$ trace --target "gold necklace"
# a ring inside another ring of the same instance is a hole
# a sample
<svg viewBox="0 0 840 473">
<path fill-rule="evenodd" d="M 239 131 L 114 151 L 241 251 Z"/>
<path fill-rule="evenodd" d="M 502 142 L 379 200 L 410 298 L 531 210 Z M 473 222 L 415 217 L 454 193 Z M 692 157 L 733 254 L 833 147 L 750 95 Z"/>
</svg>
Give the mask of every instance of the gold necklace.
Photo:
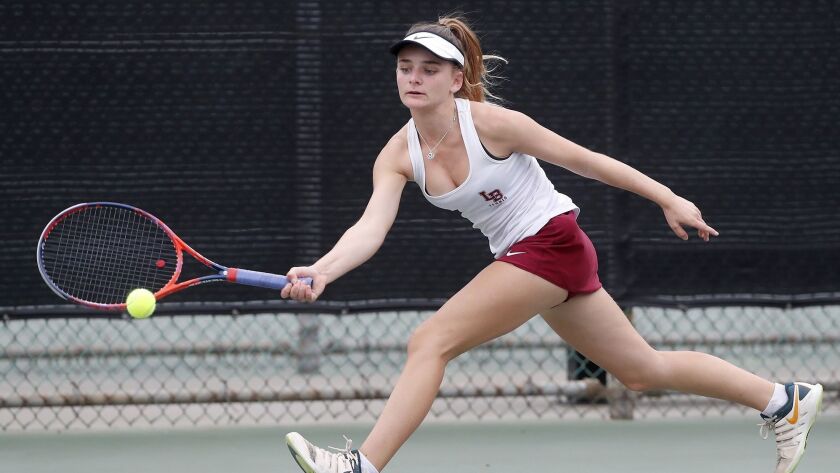
<svg viewBox="0 0 840 473">
<path fill-rule="evenodd" d="M 435 157 L 435 152 L 436 150 L 448 134 L 453 128 L 457 117 L 457 113 L 455 113 L 449 128 L 447 130 L 433 148 L 432 148 L 422 135 L 419 130 L 419 128 L 415 127 L 417 131 L 418 135 L 421 139 L 426 145 L 429 150 L 425 156 L 427 160 L 433 160 Z"/>
</svg>

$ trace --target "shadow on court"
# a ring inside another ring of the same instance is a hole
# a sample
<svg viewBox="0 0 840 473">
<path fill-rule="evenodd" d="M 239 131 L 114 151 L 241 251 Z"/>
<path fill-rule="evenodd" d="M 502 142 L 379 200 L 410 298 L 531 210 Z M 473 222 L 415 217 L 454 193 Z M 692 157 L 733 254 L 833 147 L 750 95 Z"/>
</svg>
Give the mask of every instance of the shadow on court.
<svg viewBox="0 0 840 473">
<path fill-rule="evenodd" d="M 733 420 L 713 420 L 609 422 L 578 421 L 515 423 L 492 422 L 478 423 L 432 423 L 422 427 L 385 471 L 407 473 L 432 472 L 554 472 L 599 473 L 619 471 L 625 473 L 772 472 L 775 455 L 773 441 L 761 439 L 753 418 L 738 418 Z M 26 473 L 60 472 L 67 473 L 110 473 L 117 471 L 128 473 L 177 472 L 181 473 L 298 472 L 283 442 L 284 428 L 220 428 L 211 430 L 144 431 L 0 434 L 0 471 Z M 837 471 L 840 417 L 822 417 L 812 432 L 807 453 L 797 473 L 828 473 Z M 343 433 L 361 443 L 369 426 L 353 425 L 302 425 L 293 427 L 320 445 L 344 446 Z"/>
</svg>

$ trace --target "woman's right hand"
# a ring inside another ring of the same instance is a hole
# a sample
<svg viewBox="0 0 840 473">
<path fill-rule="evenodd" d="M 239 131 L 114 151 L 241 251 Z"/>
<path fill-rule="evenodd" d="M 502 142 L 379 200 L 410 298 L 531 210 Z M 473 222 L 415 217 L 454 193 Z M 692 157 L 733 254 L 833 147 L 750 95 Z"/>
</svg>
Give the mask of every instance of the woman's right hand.
<svg viewBox="0 0 840 473">
<path fill-rule="evenodd" d="M 287 273 L 287 277 L 289 282 L 281 291 L 281 297 L 285 299 L 290 298 L 299 302 L 314 302 L 323 292 L 326 286 L 326 276 L 322 274 L 314 268 L 310 267 L 293 267 Z M 311 286 L 303 283 L 298 279 L 306 277 L 312 278 L 312 282 Z"/>
</svg>

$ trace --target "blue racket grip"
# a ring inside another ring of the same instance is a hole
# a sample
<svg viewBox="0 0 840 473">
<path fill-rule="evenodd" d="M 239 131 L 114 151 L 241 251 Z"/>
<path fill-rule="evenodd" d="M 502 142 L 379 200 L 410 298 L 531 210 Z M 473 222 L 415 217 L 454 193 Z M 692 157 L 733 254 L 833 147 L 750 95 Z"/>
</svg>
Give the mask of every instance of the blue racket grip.
<svg viewBox="0 0 840 473">
<path fill-rule="evenodd" d="M 266 288 L 273 289 L 282 289 L 288 282 L 287 276 L 256 271 L 234 268 L 227 268 L 227 280 L 233 282 L 241 284 Z M 312 278 L 299 278 L 297 279 L 307 285 L 312 286 Z"/>
</svg>

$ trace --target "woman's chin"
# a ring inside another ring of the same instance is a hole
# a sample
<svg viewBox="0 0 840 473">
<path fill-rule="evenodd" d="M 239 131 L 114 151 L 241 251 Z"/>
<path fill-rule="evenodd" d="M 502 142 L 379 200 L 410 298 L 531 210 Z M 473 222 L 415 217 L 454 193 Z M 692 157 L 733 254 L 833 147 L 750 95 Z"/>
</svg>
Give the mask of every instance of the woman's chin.
<svg viewBox="0 0 840 473">
<path fill-rule="evenodd" d="M 426 108 L 432 106 L 433 104 L 426 95 L 416 95 L 406 94 L 401 96 L 401 100 L 403 104 L 408 108 L 414 110 L 418 110 Z"/>
</svg>

